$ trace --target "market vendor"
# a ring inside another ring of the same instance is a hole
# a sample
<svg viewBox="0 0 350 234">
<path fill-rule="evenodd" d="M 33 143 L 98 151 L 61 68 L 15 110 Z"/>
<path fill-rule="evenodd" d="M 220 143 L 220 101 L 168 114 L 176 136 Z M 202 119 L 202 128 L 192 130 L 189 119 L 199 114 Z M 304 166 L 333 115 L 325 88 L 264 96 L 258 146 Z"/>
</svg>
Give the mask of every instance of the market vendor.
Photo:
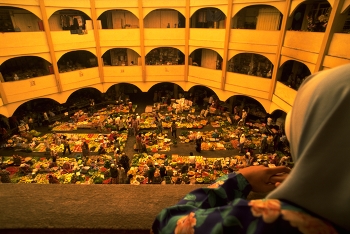
<svg viewBox="0 0 350 234">
<path fill-rule="evenodd" d="M 196 162 L 195 155 L 194 157 L 193 152 L 190 152 L 189 160 L 190 166 L 195 167 Z"/>
<path fill-rule="evenodd" d="M 154 179 L 155 168 L 152 163 L 151 165 L 150 163 L 149 168 L 149 169 L 147 173 L 148 179 L 148 183 L 151 184 L 152 184 Z"/>
<path fill-rule="evenodd" d="M 116 164 L 111 164 L 110 170 L 111 180 L 111 184 L 117 184 L 118 182 L 118 171 L 116 166 L 114 165 Z"/>
<path fill-rule="evenodd" d="M 52 184 L 60 184 L 59 180 L 55 177 L 53 175 L 49 175 L 49 183 Z"/>
<path fill-rule="evenodd" d="M 154 162 L 153 161 L 152 156 L 148 156 L 146 163 L 149 168 L 151 164 L 152 166 Z"/>
<path fill-rule="evenodd" d="M 105 154 L 106 152 L 105 147 L 104 149 L 104 145 L 105 144 L 101 143 L 98 150 L 98 154 Z"/>
</svg>

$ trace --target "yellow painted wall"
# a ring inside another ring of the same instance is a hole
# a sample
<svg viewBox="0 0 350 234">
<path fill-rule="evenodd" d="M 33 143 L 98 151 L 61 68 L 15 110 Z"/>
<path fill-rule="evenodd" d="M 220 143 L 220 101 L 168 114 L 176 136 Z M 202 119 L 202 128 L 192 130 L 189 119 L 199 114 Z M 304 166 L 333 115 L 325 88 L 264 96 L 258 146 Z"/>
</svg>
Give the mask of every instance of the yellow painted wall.
<svg viewBox="0 0 350 234">
<path fill-rule="evenodd" d="M 8 102 L 11 103 L 25 100 L 29 100 L 35 98 L 58 92 L 54 75 L 45 76 L 23 80 L 8 82 L 2 83 L 3 88 Z"/>
<path fill-rule="evenodd" d="M 196 83 L 200 85 L 203 85 L 208 86 L 214 88 L 218 88 L 218 90 L 221 86 L 221 79 L 222 71 L 220 70 L 216 70 L 210 69 L 194 66 L 189 66 L 189 72 L 188 81 Z"/>
<path fill-rule="evenodd" d="M 253 76 L 242 74 L 237 73 L 227 72 L 226 77 L 226 84 L 228 85 L 232 85 L 241 87 L 245 87 L 253 90 L 257 90 L 265 92 L 269 92 L 272 80 L 270 79 Z M 229 91 L 233 91 L 235 90 L 231 90 Z"/>
<path fill-rule="evenodd" d="M 296 97 L 297 91 L 285 85 L 280 82 L 277 81 L 275 90 L 274 95 L 281 99 L 287 104 L 291 106 L 293 105 L 295 97 Z"/>
<path fill-rule="evenodd" d="M 139 47 L 140 45 L 140 30 L 138 29 L 100 29 L 99 32 L 100 39 L 100 43 L 101 47 L 107 47 L 111 48 L 120 47 L 127 47 L 129 48 L 135 46 Z M 136 48 L 135 51 L 137 51 L 140 55 L 140 49 L 136 50 Z"/>
<path fill-rule="evenodd" d="M 275 95 L 273 95 L 272 98 L 271 107 L 269 111 L 269 113 L 271 113 L 277 109 L 282 110 L 287 113 L 292 110 L 292 105 L 291 105 L 287 103 L 283 100 L 277 96 Z"/>
<path fill-rule="evenodd" d="M 33 54 L 45 52 L 49 52 L 49 50 L 45 32 L 38 31 L 40 32 L 18 32 L 0 33 L 0 56 L 15 56 L 19 55 L 23 56 L 23 54 Z"/>
<path fill-rule="evenodd" d="M 97 0 L 99 1 L 95 1 L 95 4 L 96 8 L 106 8 L 108 9 L 115 8 L 115 1 L 107 0 Z M 129 0 L 127 1 L 118 1 L 118 8 L 124 9 L 130 7 L 138 7 L 138 0 Z"/>
<path fill-rule="evenodd" d="M 211 29 L 195 28 L 191 28 L 190 31 L 190 36 L 189 45 L 194 46 L 198 46 L 210 48 L 222 48 L 224 47 L 225 33 L 225 29 Z"/>
<path fill-rule="evenodd" d="M 326 68 L 331 68 L 342 65 L 349 64 L 350 62 L 350 60 L 348 59 L 341 58 L 329 56 L 325 56 L 323 63 L 323 66 Z"/>
<path fill-rule="evenodd" d="M 286 31 L 286 35 L 283 46 L 289 48 L 305 51 L 315 53 L 319 53 L 320 48 L 323 40 L 324 34 L 323 32 L 311 32 L 291 31 Z"/>
<path fill-rule="evenodd" d="M 144 31 L 145 46 L 153 46 L 158 47 L 170 45 L 180 45 L 182 46 L 182 48 L 185 43 L 185 28 L 158 28 L 160 29 L 152 28 L 145 28 Z"/>
<path fill-rule="evenodd" d="M 287 113 L 292 110 L 292 106 L 288 104 L 278 97 L 274 95 L 273 94 L 272 101 L 270 107 L 268 111 L 268 113 L 271 113 L 276 110 L 281 110 Z"/>
<path fill-rule="evenodd" d="M 310 53 L 291 49 L 282 48 L 282 52 L 281 53 L 282 55 L 280 59 L 280 68 L 286 62 L 290 60 L 293 60 L 298 61 L 302 63 L 307 66 L 311 73 L 312 72 L 314 71 L 317 55 L 315 54 Z"/>
<path fill-rule="evenodd" d="M 235 29 L 231 29 L 230 34 L 229 50 L 228 57 L 229 59 L 239 53 L 246 52 L 251 52 L 258 53 L 266 57 L 273 63 L 275 63 L 275 60 L 278 42 L 280 31 L 267 31 L 257 30 Z"/>
<path fill-rule="evenodd" d="M 104 82 L 108 83 L 109 82 L 114 83 L 127 82 L 125 83 L 141 82 L 142 80 L 142 66 L 105 66 L 103 67 L 104 77 Z"/>
<path fill-rule="evenodd" d="M 81 88 L 100 83 L 100 79 L 98 69 L 97 67 L 93 67 L 95 68 L 90 68 L 79 70 L 69 72 L 61 73 L 60 74 L 60 78 L 62 86 L 62 90 L 65 91 L 73 89 L 77 89 Z"/>
<path fill-rule="evenodd" d="M 153 65 L 151 66 L 146 66 L 146 75 L 147 73 L 146 80 L 147 82 L 151 81 L 152 82 L 162 82 L 167 81 L 165 82 L 183 81 L 184 79 L 185 66 L 183 65 Z"/>
<path fill-rule="evenodd" d="M 349 47 L 350 39 L 350 34 L 339 33 L 335 33 L 337 34 L 334 34 L 329 48 L 328 55 L 336 57 L 350 59 L 350 45 Z"/>
<path fill-rule="evenodd" d="M 88 30 L 88 34 L 81 35 L 75 34 L 71 34 L 70 31 L 55 31 L 51 32 L 53 44 L 54 44 L 55 51 L 68 50 L 76 50 L 93 47 L 94 49 L 96 46 L 94 34 L 92 30 Z"/>
</svg>

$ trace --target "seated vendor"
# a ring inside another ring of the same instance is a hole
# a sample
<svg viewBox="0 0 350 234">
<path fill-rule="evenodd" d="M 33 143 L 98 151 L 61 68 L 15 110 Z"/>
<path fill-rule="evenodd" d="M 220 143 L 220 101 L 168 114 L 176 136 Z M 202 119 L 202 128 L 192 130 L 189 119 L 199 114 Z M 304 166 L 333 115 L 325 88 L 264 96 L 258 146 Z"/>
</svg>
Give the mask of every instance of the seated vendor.
<svg viewBox="0 0 350 234">
<path fill-rule="evenodd" d="M 220 136 L 220 135 L 217 129 L 214 129 L 216 130 L 212 133 L 212 137 L 215 138 L 219 138 Z"/>
<path fill-rule="evenodd" d="M 100 144 L 100 146 L 98 150 L 98 154 L 105 154 L 106 153 L 106 149 L 105 149 L 103 144 Z"/>
</svg>

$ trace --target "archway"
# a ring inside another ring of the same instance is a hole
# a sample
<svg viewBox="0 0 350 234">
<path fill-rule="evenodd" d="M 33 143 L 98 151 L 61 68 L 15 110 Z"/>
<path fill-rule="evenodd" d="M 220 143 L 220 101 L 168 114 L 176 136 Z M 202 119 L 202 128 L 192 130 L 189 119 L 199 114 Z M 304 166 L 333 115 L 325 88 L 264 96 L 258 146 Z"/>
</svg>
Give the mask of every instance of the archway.
<svg viewBox="0 0 350 234">
<path fill-rule="evenodd" d="M 280 128 L 284 129 L 284 125 L 287 113 L 281 110 L 276 110 L 274 111 L 269 115 L 273 120 L 274 125 L 279 127 Z"/>
<path fill-rule="evenodd" d="M 73 34 L 84 34 L 83 30 L 84 30 L 88 27 L 92 27 L 92 22 L 90 17 L 83 12 L 78 10 L 70 9 L 66 9 L 62 10 L 59 10 L 52 14 L 48 20 L 49 22 L 51 32 L 52 31 L 64 31 L 68 30 Z M 88 22 L 89 26 L 86 26 Z"/>
<path fill-rule="evenodd" d="M 53 73 L 52 67 L 50 63 L 44 59 L 40 57 L 34 56 L 25 56 L 21 57 L 11 58 L 0 65 L 0 71 L 4 77 L 4 81 L 13 81 L 20 80 L 48 75 Z"/>
<path fill-rule="evenodd" d="M 129 100 L 133 102 L 142 100 L 143 98 L 143 94 L 141 90 L 136 86 L 132 84 L 126 83 L 118 83 L 120 84 L 111 85 L 113 86 L 109 87 L 105 94 L 105 98 L 108 102 L 115 103 L 115 101 L 119 101 L 122 100 L 124 101 L 128 99 Z"/>
<path fill-rule="evenodd" d="M 232 109 L 233 114 L 236 110 L 239 116 L 241 116 L 243 110 L 244 110 L 248 113 L 247 120 L 248 122 L 248 120 L 252 122 L 259 122 L 261 123 L 266 122 L 267 113 L 262 104 L 258 101 L 253 98 L 247 96 L 241 95 L 236 95 L 232 96 L 228 99 L 226 101 L 230 106 Z"/>
<path fill-rule="evenodd" d="M 186 98 L 192 101 L 193 101 L 194 105 L 197 105 L 204 108 L 208 107 L 206 105 L 212 103 L 209 103 L 209 99 L 212 95 L 212 99 L 213 101 L 218 100 L 218 97 L 215 92 L 211 89 L 205 86 L 201 85 L 195 85 L 189 89 L 186 95 Z"/>
<path fill-rule="evenodd" d="M 184 54 L 178 49 L 170 47 L 159 47 L 161 48 L 156 48 L 152 50 L 147 54 L 145 58 L 147 66 L 148 65 L 180 65 L 184 63 Z"/>
<path fill-rule="evenodd" d="M 171 99 L 184 97 L 184 91 L 179 85 L 169 82 L 163 82 L 154 85 L 147 91 L 149 98 L 151 98 L 155 103 L 157 102 L 161 102 L 165 100 L 169 105 L 171 101 Z"/>
<path fill-rule="evenodd" d="M 226 21 L 226 16 L 220 9 L 211 7 L 207 7 L 209 8 L 202 8 L 198 10 L 191 16 L 190 21 L 190 28 L 225 28 Z"/>
<path fill-rule="evenodd" d="M 109 10 L 102 13 L 98 18 L 101 22 L 102 29 L 122 29 L 135 28 L 139 28 L 139 20 L 132 12 L 125 10 L 117 9 L 113 9 L 115 10 Z"/>
<path fill-rule="evenodd" d="M 248 53 L 240 53 L 231 58 L 228 62 L 227 71 L 230 72 L 250 75 L 253 76 L 257 76 L 265 78 L 270 78 L 272 77 L 273 65 L 271 61 L 267 58 L 264 56 L 258 54 Z"/>
<path fill-rule="evenodd" d="M 222 63 L 223 59 L 222 58 L 216 51 L 209 49 L 195 49 L 190 55 L 190 60 L 189 64 L 193 66 L 198 66 L 211 69 L 221 70 Z"/>
<path fill-rule="evenodd" d="M 144 19 L 144 27 L 147 28 L 184 28 L 185 26 L 185 17 L 179 12 L 175 10 L 171 9 L 157 9 L 152 11 L 148 14 L 146 16 Z"/>
<path fill-rule="evenodd" d="M 111 66 L 130 66 L 137 65 L 139 64 L 140 56 L 138 53 L 131 49 L 125 48 L 114 48 L 105 52 L 102 56 L 104 65 Z"/>
<path fill-rule="evenodd" d="M 88 51 L 78 50 L 80 51 L 73 51 L 65 53 L 57 62 L 60 74 L 61 73 L 68 72 L 70 71 L 79 70 L 92 67 L 98 67 L 97 58 L 95 55 Z"/>
<path fill-rule="evenodd" d="M 101 103 L 105 101 L 104 99 L 104 95 L 97 89 L 93 88 L 84 88 L 76 91 L 71 94 L 68 98 L 65 104 L 68 107 L 72 110 L 76 110 L 86 108 L 90 105 L 90 100 L 93 99 L 96 105 Z"/>
<path fill-rule="evenodd" d="M 25 32 L 44 31 L 43 23 L 42 23 L 41 19 L 28 10 L 15 7 L 5 6 L 1 6 L 0 9 L 0 32 Z"/>
<path fill-rule="evenodd" d="M 332 8 L 328 1 L 320 1 L 316 0 L 314 1 L 310 0 L 303 2 L 296 8 L 291 16 L 291 24 L 288 28 L 295 31 L 302 31 L 321 32 L 325 32 L 328 22 L 328 21 Z"/>
<path fill-rule="evenodd" d="M 272 6 L 266 5 L 254 5 L 252 6 L 248 6 L 242 9 L 232 18 L 231 25 L 231 29 L 245 29 L 266 30 L 280 30 L 280 28 L 283 16 L 280 11 L 276 8 Z"/>
<path fill-rule="evenodd" d="M 298 89 L 305 78 L 311 74 L 311 73 L 308 67 L 304 64 L 300 62 L 293 60 L 289 60 L 284 63 L 279 70 L 281 75 L 277 80 L 284 84 L 293 89 L 298 90 Z"/>
</svg>

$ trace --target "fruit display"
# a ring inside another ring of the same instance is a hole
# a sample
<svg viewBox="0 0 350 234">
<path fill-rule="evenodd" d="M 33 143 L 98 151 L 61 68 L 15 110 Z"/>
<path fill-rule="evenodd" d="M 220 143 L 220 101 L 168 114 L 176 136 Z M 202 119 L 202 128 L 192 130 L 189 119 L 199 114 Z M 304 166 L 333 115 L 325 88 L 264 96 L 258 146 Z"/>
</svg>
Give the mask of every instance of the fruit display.
<svg viewBox="0 0 350 234">
<path fill-rule="evenodd" d="M 108 155 L 102 155 L 98 156 L 90 156 L 90 161 L 85 163 L 90 165 L 84 165 L 82 158 L 75 158 L 61 157 L 57 159 L 56 164 L 53 164 L 51 158 L 49 161 L 45 158 L 33 157 L 29 161 L 22 157 L 22 162 L 21 167 L 25 166 L 29 168 L 30 173 L 26 173 L 22 170 L 18 170 L 20 167 L 16 167 L 17 170 L 12 169 L 15 167 L 9 167 L 3 170 L 3 174 L 8 176 L 4 178 L 4 182 L 6 178 L 6 183 L 12 182 L 13 183 L 25 183 L 50 184 L 50 175 L 56 179 L 57 183 L 66 184 L 102 184 L 109 183 L 110 179 L 110 174 L 108 173 L 109 169 L 103 166 L 112 162 L 112 157 Z M 6 161 L 11 160 L 11 157 L 5 157 Z M 11 176 L 11 181 L 8 180 Z"/>
<path fill-rule="evenodd" d="M 84 139 L 88 144 L 91 152 L 97 152 L 99 147 L 101 143 L 105 143 L 107 140 L 110 134 L 60 134 L 66 136 L 69 140 L 70 148 L 72 152 L 82 152 L 81 146 Z M 63 152 L 64 148 L 63 144 L 58 145 L 57 146 L 53 140 L 53 133 L 48 133 L 41 137 L 34 138 L 32 139 L 36 142 L 32 148 L 32 152 L 45 152 L 46 149 L 44 141 L 47 140 L 50 145 L 50 149 L 59 152 Z M 122 131 L 117 134 L 116 140 L 120 142 L 120 146 L 121 152 L 125 148 L 126 140 L 127 142 L 128 135 L 127 131 Z M 107 153 L 114 151 L 114 146 L 107 144 L 109 146 L 106 149 Z"/>
</svg>

